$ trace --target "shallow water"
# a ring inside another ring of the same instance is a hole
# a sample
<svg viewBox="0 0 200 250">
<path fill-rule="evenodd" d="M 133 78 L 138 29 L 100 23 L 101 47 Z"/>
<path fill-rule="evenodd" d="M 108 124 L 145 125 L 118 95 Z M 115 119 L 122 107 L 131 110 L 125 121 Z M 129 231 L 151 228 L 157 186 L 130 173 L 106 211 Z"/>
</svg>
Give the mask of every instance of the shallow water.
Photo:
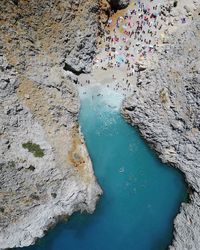
<svg viewBox="0 0 200 250">
<path fill-rule="evenodd" d="M 67 224 L 60 224 L 35 246 L 26 249 L 31 250 L 136 250 L 165 250 L 172 240 L 173 220 L 179 209 L 181 201 L 187 200 L 187 189 L 182 175 L 176 170 L 161 163 L 141 138 L 138 133 L 138 131 L 127 124 L 116 110 L 121 102 L 121 97 L 117 94 L 104 91 L 104 96 L 97 96 L 100 91 L 97 86 L 96 89 L 91 90 L 84 95 L 81 95 L 82 102 L 82 106 L 80 114 L 80 122 L 94 167 L 96 175 L 104 193 L 98 204 L 97 209 L 93 215 L 83 215 L 77 214 L 73 215 Z"/>
</svg>

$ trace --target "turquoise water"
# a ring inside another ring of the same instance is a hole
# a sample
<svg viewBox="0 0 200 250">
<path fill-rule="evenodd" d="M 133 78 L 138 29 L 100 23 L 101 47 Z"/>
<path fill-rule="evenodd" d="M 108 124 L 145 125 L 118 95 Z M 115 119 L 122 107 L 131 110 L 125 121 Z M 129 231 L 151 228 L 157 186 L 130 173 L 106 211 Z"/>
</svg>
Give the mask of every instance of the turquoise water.
<svg viewBox="0 0 200 250">
<path fill-rule="evenodd" d="M 93 215 L 79 214 L 73 215 L 68 223 L 60 224 L 43 239 L 39 241 L 36 245 L 28 248 L 30 250 L 141 250 L 165 250 L 172 240 L 173 220 L 179 209 L 181 202 L 187 199 L 187 189 L 182 175 L 176 170 L 161 163 L 141 138 L 138 133 L 138 131 L 127 124 L 113 106 L 109 106 L 112 101 L 98 95 L 98 88 L 96 90 L 86 95 L 82 95 L 82 106 L 80 116 L 80 122 L 99 183 L 104 191 L 104 195 L 101 198 Z"/>
</svg>

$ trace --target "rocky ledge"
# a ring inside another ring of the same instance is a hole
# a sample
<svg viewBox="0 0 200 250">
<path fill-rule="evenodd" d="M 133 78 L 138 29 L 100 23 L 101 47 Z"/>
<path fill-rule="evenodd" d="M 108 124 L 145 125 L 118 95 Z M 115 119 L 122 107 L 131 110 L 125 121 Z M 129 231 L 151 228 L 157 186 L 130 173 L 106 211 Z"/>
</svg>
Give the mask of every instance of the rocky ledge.
<svg viewBox="0 0 200 250">
<path fill-rule="evenodd" d="M 163 45 L 158 50 L 150 64 L 148 64 L 141 70 L 138 66 L 137 81 L 137 86 L 132 96 L 126 99 L 123 104 L 122 114 L 133 126 L 137 126 L 142 135 L 157 153 L 162 161 L 181 170 L 184 174 L 190 190 L 190 201 L 186 204 L 182 204 L 180 211 L 174 222 L 174 239 L 169 249 L 184 250 L 190 249 L 195 250 L 200 249 L 200 151 L 200 84 L 200 45 L 199 41 L 200 37 L 200 22 L 199 17 L 200 9 L 196 8 L 192 22 L 180 29 L 174 31 Z"/>
</svg>

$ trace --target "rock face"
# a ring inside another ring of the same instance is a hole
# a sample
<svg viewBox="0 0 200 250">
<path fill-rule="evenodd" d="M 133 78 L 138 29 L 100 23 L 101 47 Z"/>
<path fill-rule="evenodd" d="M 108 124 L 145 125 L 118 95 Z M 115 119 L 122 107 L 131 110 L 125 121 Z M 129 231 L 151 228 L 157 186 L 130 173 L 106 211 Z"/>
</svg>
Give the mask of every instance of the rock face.
<svg viewBox="0 0 200 250">
<path fill-rule="evenodd" d="M 80 105 L 78 95 L 73 83 L 67 76 L 65 70 L 70 70 L 75 73 L 86 72 L 90 70 L 92 59 L 96 49 L 96 42 L 99 22 L 98 11 L 98 0 L 74 0 L 64 1 L 46 0 L 12 1 L 2 0 L 0 4 L 1 11 L 0 64 L 0 155 L 0 249 L 27 246 L 34 243 L 36 239 L 42 237 L 48 228 L 57 222 L 59 218 L 70 216 L 74 211 L 83 210 L 90 212 L 94 211 L 98 197 L 102 192 L 95 179 L 91 162 L 77 120 Z"/>
<path fill-rule="evenodd" d="M 1 20 L 2 44 L 4 51 L 12 64 L 28 71 L 33 65 L 41 66 L 47 65 L 51 66 L 55 63 L 67 68 L 70 67 L 75 72 L 86 72 L 90 70 L 93 55 L 94 55 L 96 47 L 96 38 L 98 30 L 98 0 L 85 1 L 81 0 L 57 1 L 53 0 L 31 1 L 20 0 L 17 5 L 9 1 L 3 0 L 1 2 L 2 16 Z"/>
<path fill-rule="evenodd" d="M 170 37 L 168 43 L 160 47 L 150 66 L 143 70 L 138 72 L 138 84 L 133 95 L 124 101 L 122 112 L 125 118 L 134 126 L 138 127 L 142 135 L 157 152 L 162 161 L 180 169 L 184 174 L 191 191 L 189 204 L 182 204 L 180 212 L 176 218 L 174 224 L 175 230 L 173 244 L 168 248 L 179 250 L 200 249 L 200 223 L 200 177 L 200 110 L 200 44 L 200 25 L 198 11 L 192 22 L 181 29 L 175 31 Z"/>
</svg>

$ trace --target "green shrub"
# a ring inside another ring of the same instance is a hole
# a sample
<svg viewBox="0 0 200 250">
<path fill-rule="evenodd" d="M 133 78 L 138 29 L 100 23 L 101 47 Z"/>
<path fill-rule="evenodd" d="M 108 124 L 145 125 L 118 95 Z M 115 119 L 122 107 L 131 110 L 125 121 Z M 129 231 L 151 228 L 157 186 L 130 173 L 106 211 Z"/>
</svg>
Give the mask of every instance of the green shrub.
<svg viewBox="0 0 200 250">
<path fill-rule="evenodd" d="M 28 149 L 29 152 L 34 153 L 32 154 L 36 157 L 43 157 L 44 155 L 44 150 L 40 148 L 40 145 L 33 143 L 29 141 L 30 142 L 24 143 L 23 142 L 22 147 L 26 149 Z"/>
</svg>

